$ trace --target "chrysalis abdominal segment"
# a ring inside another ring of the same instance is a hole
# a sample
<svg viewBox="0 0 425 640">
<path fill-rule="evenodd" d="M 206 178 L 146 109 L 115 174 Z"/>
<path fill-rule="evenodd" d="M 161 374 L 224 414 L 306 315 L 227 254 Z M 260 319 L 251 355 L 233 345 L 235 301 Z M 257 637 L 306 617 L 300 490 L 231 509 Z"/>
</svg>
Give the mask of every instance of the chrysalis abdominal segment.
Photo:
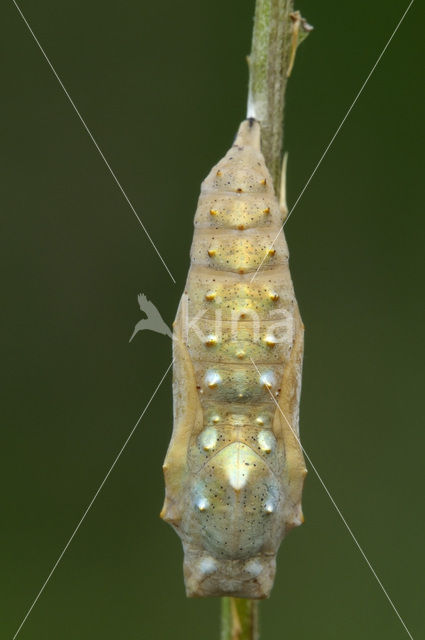
<svg viewBox="0 0 425 640">
<path fill-rule="evenodd" d="M 272 241 L 282 224 L 282 215 L 260 147 L 260 124 L 251 118 L 241 123 L 234 145 L 203 181 L 196 216 L 189 274 L 174 326 L 174 429 L 164 465 L 166 495 L 162 517 L 172 525 L 182 540 L 184 551 L 184 576 L 188 596 L 233 596 L 251 598 L 267 598 L 273 585 L 277 550 L 287 531 L 302 522 L 301 495 L 306 470 L 300 444 L 274 404 L 274 397 L 297 435 L 303 347 L 303 328 L 288 267 L 288 249 L 282 232 L 270 250 Z M 276 313 L 284 318 L 276 335 Z M 264 259 L 263 266 L 252 283 L 250 278 Z"/>
</svg>

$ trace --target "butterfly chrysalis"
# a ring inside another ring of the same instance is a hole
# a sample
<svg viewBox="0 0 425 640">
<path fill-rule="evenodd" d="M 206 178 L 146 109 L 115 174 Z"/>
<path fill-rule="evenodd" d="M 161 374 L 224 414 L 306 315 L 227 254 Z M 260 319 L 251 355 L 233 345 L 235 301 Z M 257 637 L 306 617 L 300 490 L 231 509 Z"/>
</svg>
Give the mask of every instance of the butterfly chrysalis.
<svg viewBox="0 0 425 640">
<path fill-rule="evenodd" d="M 188 596 L 233 596 L 251 598 L 267 598 L 273 585 L 277 550 L 287 531 L 302 522 L 301 495 L 306 470 L 298 436 L 298 415 L 303 349 L 303 327 L 295 297 L 288 265 L 288 249 L 283 233 L 276 237 L 284 219 L 260 147 L 260 124 L 254 119 L 242 121 L 233 146 L 203 181 L 195 219 L 195 230 L 191 253 L 191 265 L 174 326 L 174 429 L 164 465 L 166 496 L 162 517 L 173 526 L 182 540 L 184 551 L 184 576 Z"/>
</svg>

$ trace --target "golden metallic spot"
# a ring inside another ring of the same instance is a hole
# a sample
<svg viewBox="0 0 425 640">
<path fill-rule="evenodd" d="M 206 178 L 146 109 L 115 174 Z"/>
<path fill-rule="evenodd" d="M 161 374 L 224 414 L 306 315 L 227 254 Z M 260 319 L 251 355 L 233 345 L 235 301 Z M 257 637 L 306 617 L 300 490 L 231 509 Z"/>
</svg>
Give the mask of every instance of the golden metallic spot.
<svg viewBox="0 0 425 640">
<path fill-rule="evenodd" d="M 238 230 L 243 230 L 245 229 L 244 225 L 239 225 L 238 228 Z"/>
<path fill-rule="evenodd" d="M 258 435 L 258 443 L 262 451 L 267 454 L 270 454 L 276 445 L 276 440 L 272 432 L 268 431 L 261 431 Z"/>
<path fill-rule="evenodd" d="M 239 393 L 238 396 L 239 398 L 243 398 L 243 393 Z"/>
<path fill-rule="evenodd" d="M 268 255 L 273 256 L 275 255 L 276 251 L 276 250 L 272 248 L 272 250 L 271 248 L 268 252 Z"/>
<path fill-rule="evenodd" d="M 266 345 L 271 348 L 273 348 L 276 344 L 276 339 L 273 337 L 275 336 L 266 336 L 265 341 Z"/>
<path fill-rule="evenodd" d="M 245 355 L 245 351 L 241 350 L 236 353 L 237 358 L 242 359 L 244 359 L 246 354 Z"/>
<path fill-rule="evenodd" d="M 260 183 L 261 185 L 265 186 L 266 184 L 266 180 L 265 178 L 261 180 Z"/>
<path fill-rule="evenodd" d="M 213 209 L 210 209 L 210 215 L 214 216 L 218 214 L 218 211 Z"/>
<path fill-rule="evenodd" d="M 205 342 L 205 344 L 207 347 L 211 347 L 216 345 L 217 344 L 217 340 L 215 336 L 214 335 L 210 335 Z"/>
<path fill-rule="evenodd" d="M 218 415 L 214 415 L 212 419 L 212 422 L 216 424 L 220 421 L 220 417 Z"/>
<path fill-rule="evenodd" d="M 222 173 L 219 169 L 216 174 L 216 176 L 221 177 Z"/>
<path fill-rule="evenodd" d="M 263 210 L 263 213 L 267 215 L 268 214 L 270 214 L 270 207 L 267 207 L 267 208 Z"/>
<path fill-rule="evenodd" d="M 269 294 L 270 299 L 275 302 L 279 299 L 279 295 L 275 292 L 271 291 Z"/>
<path fill-rule="evenodd" d="M 216 446 L 217 442 L 217 433 L 216 429 L 211 427 L 207 427 L 199 436 L 199 443 L 204 451 L 209 451 L 213 450 Z"/>
<path fill-rule="evenodd" d="M 208 255 L 211 257 L 214 257 L 216 253 L 217 252 L 213 249 L 209 249 L 208 251 Z"/>
<path fill-rule="evenodd" d="M 205 295 L 205 299 L 208 301 L 213 301 L 216 296 L 216 292 L 210 291 Z"/>
<path fill-rule="evenodd" d="M 259 426 L 263 426 L 264 424 L 264 422 L 262 418 L 258 417 L 256 420 L 256 422 Z"/>
<path fill-rule="evenodd" d="M 243 191 L 243 189 L 241 188 L 237 188 L 236 191 L 238 193 L 242 193 Z"/>
<path fill-rule="evenodd" d="M 244 312 L 240 313 L 239 318 L 242 319 L 246 318 L 246 313 L 242 313 Z"/>
<path fill-rule="evenodd" d="M 238 270 L 239 275 L 240 274 L 244 274 L 245 272 L 245 270 L 241 268 L 241 269 Z"/>
<path fill-rule="evenodd" d="M 216 388 L 217 386 L 221 381 L 221 377 L 216 371 L 212 370 L 208 371 L 205 377 L 205 381 L 208 387 L 212 389 Z"/>
<path fill-rule="evenodd" d="M 260 376 L 260 382 L 264 388 L 268 389 L 272 389 L 274 382 L 275 384 L 274 377 L 272 373 L 273 372 L 267 372 Z"/>
<path fill-rule="evenodd" d="M 208 501 L 205 499 L 200 499 L 197 505 L 199 510 L 200 511 L 202 512 L 206 510 L 208 506 Z"/>
</svg>

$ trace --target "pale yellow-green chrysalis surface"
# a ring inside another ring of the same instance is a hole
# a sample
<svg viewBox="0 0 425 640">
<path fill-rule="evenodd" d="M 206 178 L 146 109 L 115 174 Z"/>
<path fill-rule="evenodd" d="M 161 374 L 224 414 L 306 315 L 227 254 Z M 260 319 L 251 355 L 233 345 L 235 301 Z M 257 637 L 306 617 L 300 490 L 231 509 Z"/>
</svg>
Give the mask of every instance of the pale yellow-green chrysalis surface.
<svg viewBox="0 0 425 640">
<path fill-rule="evenodd" d="M 306 470 L 298 436 L 298 418 L 303 349 L 303 327 L 295 297 L 288 264 L 288 250 L 283 232 L 275 239 L 282 224 L 282 214 L 260 147 L 260 124 L 250 118 L 241 124 L 234 144 L 203 182 L 197 208 L 189 274 L 174 326 L 174 429 L 164 465 L 166 495 L 162 517 L 173 526 L 182 540 L 184 551 L 184 572 L 187 596 L 231 596 L 253 598 L 267 598 L 273 585 L 278 547 L 287 531 L 302 522 L 301 495 Z"/>
</svg>

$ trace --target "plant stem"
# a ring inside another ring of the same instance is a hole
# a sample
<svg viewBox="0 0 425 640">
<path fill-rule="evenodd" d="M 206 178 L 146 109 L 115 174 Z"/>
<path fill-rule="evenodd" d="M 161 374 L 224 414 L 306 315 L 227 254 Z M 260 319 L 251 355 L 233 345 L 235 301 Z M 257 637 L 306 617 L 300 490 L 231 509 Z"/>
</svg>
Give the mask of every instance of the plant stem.
<svg viewBox="0 0 425 640">
<path fill-rule="evenodd" d="M 220 640 L 258 640 L 258 601 L 229 597 L 221 598 L 221 617 L 222 623 Z"/>
<path fill-rule="evenodd" d="M 313 28 L 303 19 L 298 11 L 294 12 L 293 0 L 256 0 L 251 54 L 248 59 L 249 67 L 248 117 L 253 117 L 260 121 L 262 132 L 262 149 L 266 163 L 272 176 L 276 193 L 279 197 L 281 182 L 281 170 L 283 139 L 283 118 L 285 91 L 288 78 L 292 70 L 297 47 Z M 221 640 L 258 640 L 258 601 L 254 600 L 234 598 L 222 598 L 221 609 Z"/>
<path fill-rule="evenodd" d="M 276 192 L 279 193 L 283 140 L 283 118 L 285 91 L 288 78 L 292 70 L 296 49 L 312 28 L 301 16 L 299 12 L 294 12 L 293 0 L 256 0 L 251 54 L 248 59 L 249 71 L 248 117 L 253 117 L 260 121 L 262 129 L 262 148 L 266 163 L 272 176 Z"/>
</svg>

